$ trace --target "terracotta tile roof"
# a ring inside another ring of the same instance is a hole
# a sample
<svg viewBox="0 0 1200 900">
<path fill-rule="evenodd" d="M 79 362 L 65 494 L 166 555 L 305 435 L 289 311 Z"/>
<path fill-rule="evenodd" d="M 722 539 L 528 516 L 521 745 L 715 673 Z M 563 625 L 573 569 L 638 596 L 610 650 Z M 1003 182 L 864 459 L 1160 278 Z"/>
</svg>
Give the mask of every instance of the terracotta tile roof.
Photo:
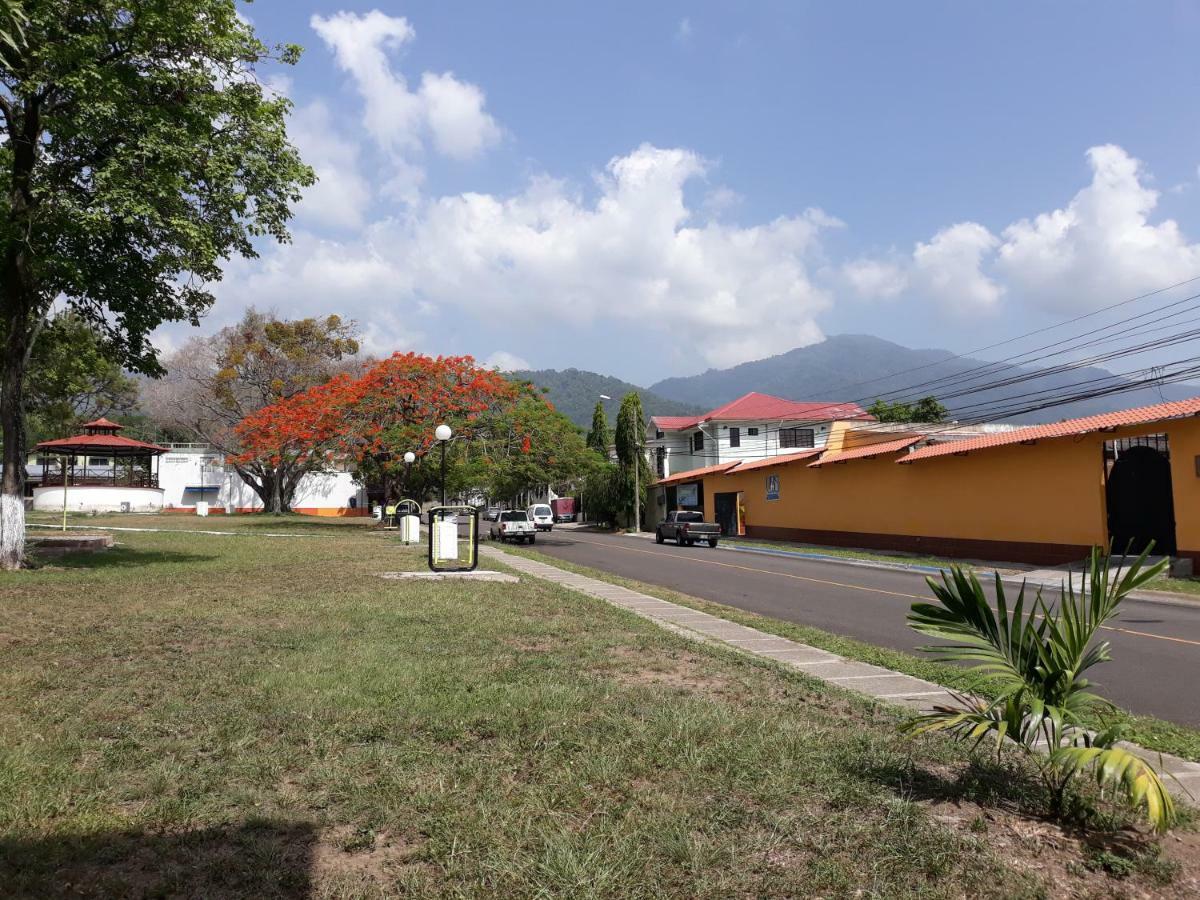
<svg viewBox="0 0 1200 900">
<path fill-rule="evenodd" d="M 1169 402 L 1047 424 L 1037 425 L 1002 433 L 931 445 L 917 450 L 898 461 L 906 463 L 952 454 L 968 452 L 1038 440 L 1086 434 L 1110 428 L 1139 425 L 1177 418 L 1200 415 L 1200 397 L 1185 400 Z"/>
<path fill-rule="evenodd" d="M 708 475 L 723 473 L 737 466 L 737 462 L 729 462 L 673 474 L 654 483 L 654 486 L 666 486 L 696 480 Z"/>
<path fill-rule="evenodd" d="M 168 452 L 168 449 L 157 445 L 111 434 L 88 434 L 41 442 L 36 445 L 37 450 L 52 452 L 71 452 L 81 454 L 92 452 L 99 454 L 104 453 L 111 455 L 132 455 L 144 453 L 157 455 Z"/>
<path fill-rule="evenodd" d="M 822 451 L 817 449 L 812 449 L 801 452 L 773 457 L 761 460 L 740 463 L 734 471 L 738 473 L 753 470 L 785 465 L 790 463 L 812 458 L 819 455 Z"/>
<path fill-rule="evenodd" d="M 837 402 L 793 401 L 757 392 L 752 392 L 702 415 L 686 417 L 660 416 L 651 419 L 659 430 L 680 430 L 692 428 L 704 421 L 760 421 L 783 420 L 819 421 L 834 420 L 856 420 L 873 421 L 874 417 L 865 412 L 856 402 Z"/>
<path fill-rule="evenodd" d="M 871 458 L 903 450 L 923 439 L 918 436 L 911 436 L 903 438 L 880 442 L 866 444 L 837 453 L 831 453 L 823 456 L 815 462 L 809 464 L 810 468 L 857 459 Z"/>
</svg>

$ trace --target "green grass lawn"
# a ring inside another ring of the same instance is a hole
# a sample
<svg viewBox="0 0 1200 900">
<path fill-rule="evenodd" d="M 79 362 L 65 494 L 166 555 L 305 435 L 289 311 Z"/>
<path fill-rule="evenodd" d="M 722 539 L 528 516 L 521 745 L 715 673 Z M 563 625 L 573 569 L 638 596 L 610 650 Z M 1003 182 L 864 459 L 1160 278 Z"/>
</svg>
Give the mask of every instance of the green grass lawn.
<svg viewBox="0 0 1200 900">
<path fill-rule="evenodd" d="M 947 568 L 958 566 L 968 569 L 984 569 L 989 572 L 999 571 L 1003 574 L 1017 573 L 1022 570 L 1018 566 L 1001 563 L 993 565 L 977 561 L 927 555 L 830 546 L 734 537 L 723 539 L 726 546 L 776 550 L 803 555 L 830 556 L 853 560 L 860 560 L 905 565 L 933 566 Z"/>
<path fill-rule="evenodd" d="M 1147 583 L 1145 590 L 1162 591 L 1200 596 L 1200 579 L 1192 578 L 1161 577 Z"/>
<path fill-rule="evenodd" d="M 580 566 L 524 549 L 515 551 L 554 565 L 644 592 L 774 634 L 827 650 L 846 657 L 881 666 L 943 685 L 958 691 L 987 694 L 989 689 L 985 680 L 962 667 L 893 649 L 881 647 L 813 627 L 775 619 L 655 586 L 629 580 L 602 571 Z M 1150 750 L 1173 754 L 1200 763 L 1200 730 L 1149 716 L 1142 716 L 1118 709 L 1094 720 L 1097 727 L 1121 723 L 1126 730 L 1126 738 Z"/>
<path fill-rule="evenodd" d="M 1128 892 L 1174 896 L 1200 872 L 1191 831 L 1160 844 L 1129 828 L 1085 840 L 1038 817 L 1045 799 L 1024 771 L 976 759 L 942 739 L 897 736 L 898 714 L 774 665 L 685 641 L 629 613 L 536 580 L 474 586 L 382 580 L 376 573 L 421 566 L 420 552 L 346 523 L 228 517 L 244 537 L 187 534 L 197 519 L 165 516 L 146 522 L 178 533 L 118 533 L 116 549 L 0 578 L 0 894 L 22 896 L 434 896 L 707 897 L 750 896 L 1011 897 Z M 253 529 L 295 531 L 313 538 L 271 538 Z"/>
</svg>

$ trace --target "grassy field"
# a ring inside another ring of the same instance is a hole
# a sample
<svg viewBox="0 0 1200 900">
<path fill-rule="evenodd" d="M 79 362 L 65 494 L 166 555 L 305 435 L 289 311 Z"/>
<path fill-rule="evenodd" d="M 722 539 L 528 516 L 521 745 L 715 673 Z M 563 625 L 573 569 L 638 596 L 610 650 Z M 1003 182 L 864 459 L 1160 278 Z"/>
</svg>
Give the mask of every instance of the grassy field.
<svg viewBox="0 0 1200 900">
<path fill-rule="evenodd" d="M 837 654 L 921 678 L 964 692 L 987 693 L 988 687 L 984 680 L 962 667 L 893 649 L 882 647 L 812 627 L 771 618 L 652 585 L 648 585 L 523 549 L 514 549 L 519 553 L 536 558 L 544 562 L 644 592 L 774 634 L 824 649 Z M 1098 726 L 1120 723 L 1125 727 L 1127 739 L 1153 750 L 1200 762 L 1200 730 L 1149 716 L 1141 716 L 1119 709 L 1094 722 Z"/>
<path fill-rule="evenodd" d="M 1045 799 L 1026 772 L 982 759 L 966 762 L 961 749 L 939 739 L 897 736 L 897 714 L 773 665 L 688 642 L 626 612 L 537 581 L 470 586 L 383 580 L 378 573 L 421 566 L 419 554 L 355 523 L 266 517 L 117 519 L 116 524 L 170 529 L 164 533 L 117 533 L 118 548 L 0 578 L 0 892 L 8 896 L 567 896 L 571 897 L 912 896 L 1187 895 L 1200 885 L 1196 836 L 1186 829 L 1160 843 L 1102 813 L 1091 822 L 1113 830 L 1087 837 L 1041 819 Z M 197 525 L 237 531 L 234 536 L 188 534 Z"/>
</svg>

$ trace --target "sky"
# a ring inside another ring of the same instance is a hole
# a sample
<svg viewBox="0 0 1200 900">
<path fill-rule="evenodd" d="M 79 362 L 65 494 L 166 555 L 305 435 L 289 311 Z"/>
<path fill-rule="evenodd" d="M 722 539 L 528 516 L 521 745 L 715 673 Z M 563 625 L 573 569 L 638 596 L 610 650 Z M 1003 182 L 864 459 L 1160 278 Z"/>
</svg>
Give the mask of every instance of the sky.
<svg viewBox="0 0 1200 900">
<path fill-rule="evenodd" d="M 1199 4 L 1188 2 L 762 2 L 750 3 L 405 2 L 339 3 L 259 0 L 242 8 L 262 39 L 306 47 L 297 67 L 264 67 L 259 78 L 294 102 L 289 135 L 321 179 L 297 207 L 289 246 L 263 245 L 260 259 L 229 261 L 204 332 L 232 323 L 251 304 L 288 318 L 336 313 L 357 321 L 369 352 L 467 353 L 500 368 L 583 368 L 645 384 L 772 355 L 840 333 L 869 333 L 910 346 L 965 351 L 1200 274 Z M 186 340 L 189 328 L 176 324 L 157 335 L 166 350 Z"/>
</svg>

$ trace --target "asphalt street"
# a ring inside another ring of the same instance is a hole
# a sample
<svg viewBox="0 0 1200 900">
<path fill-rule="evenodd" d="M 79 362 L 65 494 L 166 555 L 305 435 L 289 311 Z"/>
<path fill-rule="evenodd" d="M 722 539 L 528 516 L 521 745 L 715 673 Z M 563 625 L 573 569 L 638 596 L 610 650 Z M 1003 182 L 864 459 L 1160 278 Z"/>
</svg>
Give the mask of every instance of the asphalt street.
<svg viewBox="0 0 1200 900">
<path fill-rule="evenodd" d="M 830 562 L 703 547 L 679 547 L 628 536 L 559 529 L 538 537 L 536 549 L 546 555 L 782 620 L 804 624 L 890 648 L 912 651 L 929 641 L 907 627 L 905 617 L 913 601 L 930 599 L 924 573 L 863 567 Z M 1129 710 L 1200 728 L 1200 602 L 1193 608 L 1128 599 L 1104 636 L 1111 643 L 1113 660 L 1092 669 L 1092 680 L 1102 695 Z"/>
</svg>

